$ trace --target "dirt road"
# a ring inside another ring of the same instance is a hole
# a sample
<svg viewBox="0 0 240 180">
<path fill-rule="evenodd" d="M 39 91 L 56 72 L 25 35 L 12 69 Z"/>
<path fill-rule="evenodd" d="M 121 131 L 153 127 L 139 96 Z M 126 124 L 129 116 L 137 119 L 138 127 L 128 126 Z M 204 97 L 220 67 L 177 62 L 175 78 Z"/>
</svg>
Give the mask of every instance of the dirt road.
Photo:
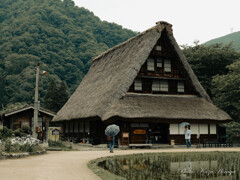
<svg viewBox="0 0 240 180">
<path fill-rule="evenodd" d="M 21 159 L 9 160 L 0 160 L 0 180 L 100 180 L 100 178 L 93 173 L 89 168 L 88 170 L 87 164 L 90 160 L 95 159 L 101 157 L 115 155 L 122 155 L 135 153 L 156 152 L 176 152 L 199 151 L 203 152 L 208 151 L 239 151 L 240 153 L 240 148 L 208 148 L 204 149 L 172 149 L 140 150 L 115 150 L 115 153 L 111 154 L 107 151 L 83 151 L 53 152 L 49 152 L 45 155 L 33 156 Z"/>
</svg>

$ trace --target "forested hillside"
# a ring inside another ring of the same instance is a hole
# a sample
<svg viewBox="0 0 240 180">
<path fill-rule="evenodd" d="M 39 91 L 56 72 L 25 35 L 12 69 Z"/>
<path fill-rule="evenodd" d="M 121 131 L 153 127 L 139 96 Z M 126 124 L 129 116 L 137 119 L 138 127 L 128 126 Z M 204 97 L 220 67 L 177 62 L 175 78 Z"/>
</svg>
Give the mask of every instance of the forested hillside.
<svg viewBox="0 0 240 180">
<path fill-rule="evenodd" d="M 102 21 L 87 9 L 77 7 L 72 0 L 0 0 L 0 99 L 1 107 L 9 103 L 22 102 L 33 103 L 33 98 L 35 83 L 35 68 L 36 62 L 40 62 L 40 66 L 41 70 L 49 71 L 47 75 L 40 75 L 39 91 L 40 93 L 40 101 L 42 100 L 51 81 L 53 78 L 59 85 L 61 80 L 65 81 L 72 94 L 90 67 L 91 62 L 91 58 L 137 34 L 135 32 L 125 29 L 116 24 Z"/>
<path fill-rule="evenodd" d="M 240 30 L 239 32 L 235 32 L 222 37 L 217 38 L 209 41 L 204 44 L 209 45 L 210 45 L 214 44 L 219 43 L 226 45 L 230 43 L 232 43 L 232 47 L 236 49 L 238 51 L 240 51 Z"/>
</svg>

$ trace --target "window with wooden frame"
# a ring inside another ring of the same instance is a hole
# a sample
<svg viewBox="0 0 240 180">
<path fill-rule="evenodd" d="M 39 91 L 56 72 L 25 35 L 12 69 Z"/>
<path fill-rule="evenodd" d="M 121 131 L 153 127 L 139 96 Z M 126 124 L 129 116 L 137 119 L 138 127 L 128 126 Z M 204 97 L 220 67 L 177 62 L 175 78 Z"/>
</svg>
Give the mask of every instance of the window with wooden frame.
<svg viewBox="0 0 240 180">
<path fill-rule="evenodd" d="M 162 62 L 162 58 L 157 58 L 157 68 L 162 68 L 163 67 Z"/>
<path fill-rule="evenodd" d="M 168 92 L 168 81 L 160 81 L 160 91 L 164 92 Z"/>
<path fill-rule="evenodd" d="M 158 80 L 153 80 L 152 85 L 152 91 L 155 92 L 159 92 L 160 90 L 160 81 Z"/>
<path fill-rule="evenodd" d="M 153 80 L 152 87 L 152 91 L 155 92 L 168 92 L 168 81 L 165 81 Z"/>
<path fill-rule="evenodd" d="M 137 91 L 142 91 L 142 80 L 140 79 L 135 79 L 134 82 L 134 90 Z"/>
<path fill-rule="evenodd" d="M 185 92 L 184 83 L 183 81 L 179 81 L 177 85 L 177 89 L 179 93 L 184 93 Z"/>
<path fill-rule="evenodd" d="M 164 71 L 167 72 L 171 72 L 171 60 L 167 59 L 165 59 L 164 62 Z"/>
<path fill-rule="evenodd" d="M 154 67 L 154 59 L 152 58 L 148 58 L 147 61 L 147 70 L 150 71 L 154 71 L 155 70 Z"/>
</svg>

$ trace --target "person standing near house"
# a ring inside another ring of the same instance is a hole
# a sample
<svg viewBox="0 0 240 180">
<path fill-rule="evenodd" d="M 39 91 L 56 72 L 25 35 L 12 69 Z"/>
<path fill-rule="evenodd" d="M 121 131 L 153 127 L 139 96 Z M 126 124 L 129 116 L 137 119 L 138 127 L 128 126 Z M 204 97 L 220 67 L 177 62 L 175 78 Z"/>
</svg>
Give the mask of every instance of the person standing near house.
<svg viewBox="0 0 240 180">
<path fill-rule="evenodd" d="M 112 136 L 108 136 L 107 139 L 109 141 L 110 147 L 110 153 L 113 153 L 113 149 L 115 144 L 115 140 L 114 136 L 110 137 Z"/>
<path fill-rule="evenodd" d="M 185 132 L 184 130 L 186 144 L 187 148 L 190 148 L 191 146 L 191 130 L 188 129 L 188 126 L 185 126 Z"/>
</svg>

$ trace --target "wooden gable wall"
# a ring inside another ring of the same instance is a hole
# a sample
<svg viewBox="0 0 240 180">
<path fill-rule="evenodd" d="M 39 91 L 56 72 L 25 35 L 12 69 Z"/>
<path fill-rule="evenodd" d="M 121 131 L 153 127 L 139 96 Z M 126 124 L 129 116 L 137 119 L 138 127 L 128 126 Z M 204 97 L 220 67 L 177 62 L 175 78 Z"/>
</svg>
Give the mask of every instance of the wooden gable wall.
<svg viewBox="0 0 240 180">
<path fill-rule="evenodd" d="M 174 50 L 167 37 L 166 32 L 163 31 L 163 33 L 161 37 L 150 54 L 148 58 L 141 68 L 135 80 L 129 89 L 129 92 L 145 93 L 160 94 L 184 94 L 195 95 L 197 94 L 190 80 L 189 76 L 183 66 L 177 54 Z M 164 82 L 168 84 L 168 91 L 153 91 L 153 83 L 160 82 L 158 81 Z M 148 67 L 149 59 L 154 60 L 154 70 L 149 70 Z M 184 92 L 180 92 L 177 88 L 181 86 L 182 83 L 184 87 Z M 166 71 L 167 61 L 170 62 L 170 71 Z M 139 81 L 141 81 L 142 89 L 134 88 L 139 85 Z"/>
</svg>

